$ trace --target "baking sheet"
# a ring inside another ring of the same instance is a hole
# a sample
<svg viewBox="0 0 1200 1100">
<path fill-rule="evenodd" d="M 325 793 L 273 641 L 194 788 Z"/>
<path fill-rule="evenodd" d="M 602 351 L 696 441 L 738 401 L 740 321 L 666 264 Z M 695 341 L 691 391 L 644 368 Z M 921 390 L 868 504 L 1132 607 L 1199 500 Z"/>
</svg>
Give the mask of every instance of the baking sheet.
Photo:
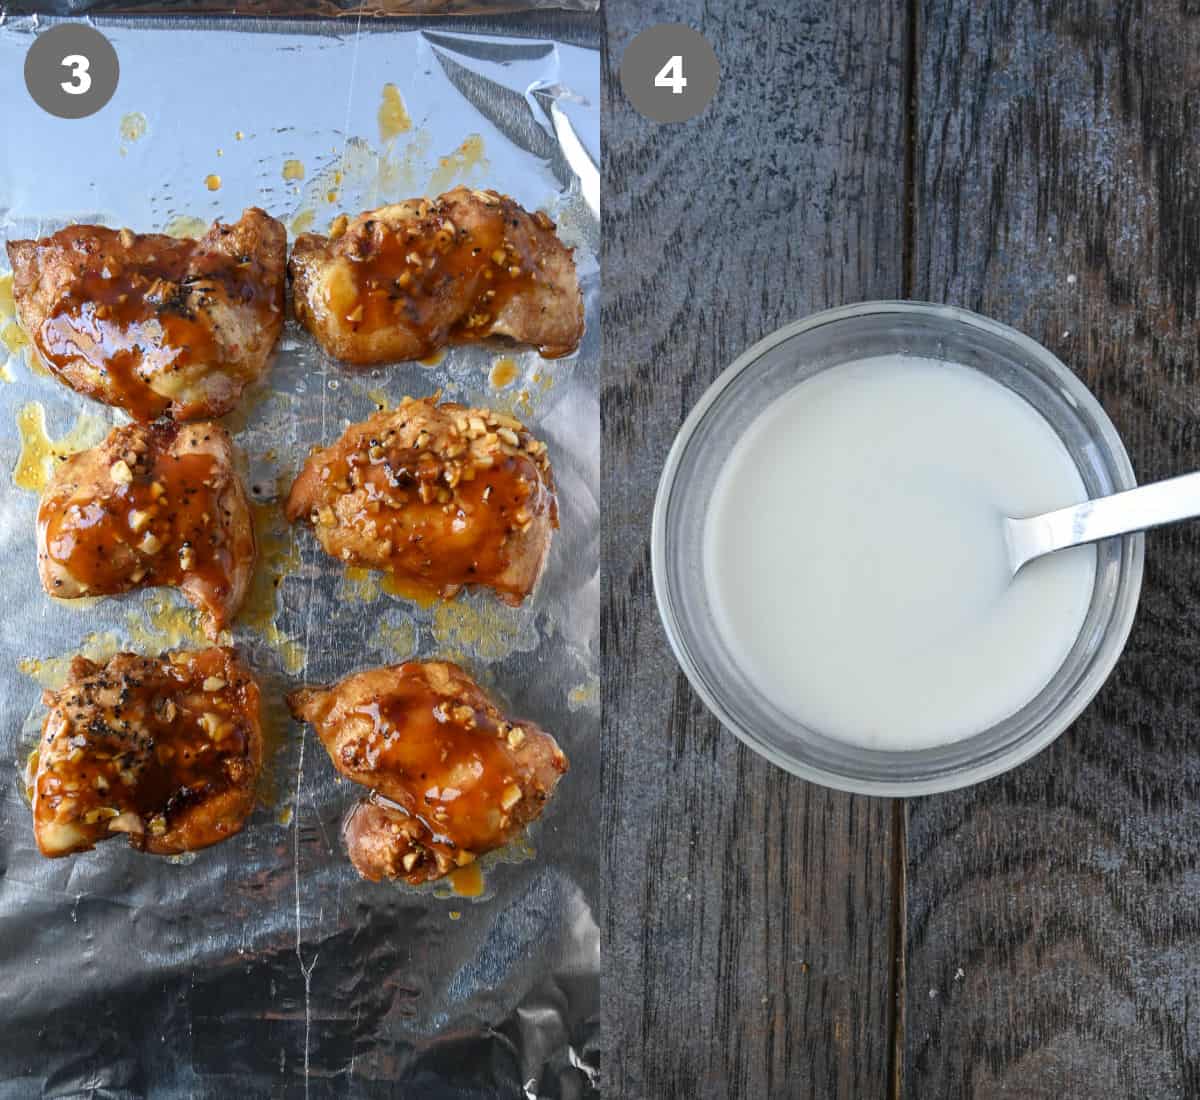
<svg viewBox="0 0 1200 1100">
<path fill-rule="evenodd" d="M 15 485 L 12 474 L 43 413 L 47 438 L 65 448 L 93 443 L 124 416 L 87 401 L 31 367 L 0 293 L 0 335 L 14 348 L 0 381 L 0 749 L 7 777 L 0 787 L 0 1096 L 229 1096 L 580 1097 L 594 1095 L 598 1062 L 599 732 L 598 673 L 598 232 L 599 52 L 561 43 L 439 29 L 189 20 L 166 29 L 135 21 L 97 20 L 121 57 L 121 83 L 111 104 L 87 121 L 57 121 L 33 106 L 21 82 L 22 58 L 42 20 L 9 18 L 0 25 L 0 235 L 39 236 L 75 220 L 179 232 L 257 203 L 296 230 L 325 228 L 336 214 L 465 183 L 494 187 L 554 216 L 575 254 L 586 297 L 587 335 L 576 356 L 548 363 L 532 352 L 487 348 L 452 349 L 442 361 L 354 372 L 325 358 L 290 320 L 268 381 L 226 419 L 242 452 L 260 524 L 259 580 L 232 637 L 258 673 L 268 697 L 274 751 L 261 805 L 241 836 L 175 863 L 140 855 L 116 840 L 83 855 L 51 862 L 37 855 L 18 768 L 41 722 L 40 685 L 62 677 L 68 656 L 202 644 L 196 618 L 174 591 L 158 590 L 92 602 L 52 602 L 37 584 L 33 538 L 37 495 Z M 446 397 L 513 410 L 549 445 L 560 494 L 561 528 L 535 598 L 517 611 L 478 595 L 426 610 L 381 593 L 372 575 L 350 576 L 319 550 L 309 531 L 286 528 L 276 500 L 312 444 L 327 441 L 383 403 L 440 389 Z M 572 768 L 528 843 L 487 862 L 481 899 L 361 882 L 343 854 L 338 827 L 361 789 L 339 780 L 316 736 L 285 718 L 279 700 L 286 687 L 416 655 L 458 658 L 517 713 L 556 733 Z"/>
</svg>

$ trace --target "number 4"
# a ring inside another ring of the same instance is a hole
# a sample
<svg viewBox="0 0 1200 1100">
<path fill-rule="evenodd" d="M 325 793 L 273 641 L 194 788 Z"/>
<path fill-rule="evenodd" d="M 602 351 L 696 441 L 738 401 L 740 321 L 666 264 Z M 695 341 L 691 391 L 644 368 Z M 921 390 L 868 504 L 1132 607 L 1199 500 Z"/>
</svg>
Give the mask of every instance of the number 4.
<svg viewBox="0 0 1200 1100">
<path fill-rule="evenodd" d="M 666 87 L 671 89 L 672 93 L 677 95 L 682 94 L 688 83 L 687 79 L 683 74 L 683 59 L 681 55 L 673 55 L 658 73 L 655 78 L 654 83 L 656 87 Z"/>
</svg>

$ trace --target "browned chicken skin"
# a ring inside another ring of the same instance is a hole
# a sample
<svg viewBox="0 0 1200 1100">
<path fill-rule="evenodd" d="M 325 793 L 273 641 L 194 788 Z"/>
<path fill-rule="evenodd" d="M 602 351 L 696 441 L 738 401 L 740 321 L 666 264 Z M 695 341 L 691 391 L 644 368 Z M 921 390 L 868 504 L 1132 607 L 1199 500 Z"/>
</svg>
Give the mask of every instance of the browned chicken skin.
<svg viewBox="0 0 1200 1100">
<path fill-rule="evenodd" d="M 132 847 L 164 856 L 203 848 L 237 834 L 253 808 L 262 755 L 258 686 L 231 648 L 214 648 L 151 658 L 121 652 L 102 665 L 80 657 L 73 662 L 67 684 L 60 690 L 43 694 L 49 711 L 44 723 L 33 787 L 33 816 L 36 839 L 43 856 L 54 857 L 91 849 L 96 843 L 125 833 Z"/>
<path fill-rule="evenodd" d="M 311 455 L 292 487 L 285 509 L 289 520 L 309 519 L 325 551 L 344 562 L 391 572 L 404 594 L 454 597 L 463 586 L 487 586 L 506 602 L 519 605 L 534 587 L 545 562 L 558 512 L 545 444 L 534 439 L 517 420 L 488 410 L 407 398 L 398 406 L 350 427 L 336 443 Z"/>
<path fill-rule="evenodd" d="M 355 808 L 347 822 L 345 836 L 351 860 L 366 879 L 403 878 L 414 885 L 440 877 L 507 843 L 542 812 L 569 763 L 554 739 L 531 722 L 509 721 L 468 674 L 452 663 L 414 661 L 355 674 L 328 688 L 304 688 L 288 696 L 293 715 L 313 724 L 338 771 L 393 803 L 394 809 L 369 801 Z"/>
<path fill-rule="evenodd" d="M 245 386 L 263 374 L 284 322 L 286 231 L 279 221 L 252 207 L 233 225 L 215 224 L 199 241 L 85 225 L 70 226 L 45 239 L 10 241 L 6 247 L 13 270 L 14 297 L 21 323 L 50 370 L 71 388 L 104 403 L 126 409 L 136 419 L 150 420 L 163 414 L 186 420 L 220 416 L 234 408 Z"/>
<path fill-rule="evenodd" d="M 142 587 L 175 586 L 206 615 L 206 629 L 212 638 L 229 623 L 243 601 L 253 576 L 255 544 L 250 508 L 234 466 L 232 444 L 223 427 L 209 423 L 179 425 L 167 420 L 150 424 L 132 424 L 114 429 L 101 445 L 68 457 L 56 470 L 39 504 L 37 531 L 39 573 L 46 592 L 61 598 L 114 594 Z"/>
<path fill-rule="evenodd" d="M 423 358 L 443 346 L 501 336 L 538 347 L 545 357 L 558 357 L 575 351 L 583 334 L 583 304 L 571 252 L 556 236 L 554 223 L 542 212 L 530 214 L 505 195 L 459 187 L 433 200 L 413 199 L 366 212 L 347 223 L 339 219 L 330 238 L 308 233 L 296 239 L 289 267 L 296 315 L 331 355 L 351 363 L 366 364 Z"/>
</svg>

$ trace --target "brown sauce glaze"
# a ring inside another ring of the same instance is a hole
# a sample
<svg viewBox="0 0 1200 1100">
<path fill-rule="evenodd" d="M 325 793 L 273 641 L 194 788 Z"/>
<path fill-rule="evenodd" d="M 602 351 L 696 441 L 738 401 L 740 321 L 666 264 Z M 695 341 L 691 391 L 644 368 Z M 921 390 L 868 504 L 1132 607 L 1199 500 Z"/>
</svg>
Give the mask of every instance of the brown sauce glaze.
<svg viewBox="0 0 1200 1100">
<path fill-rule="evenodd" d="M 131 586 L 177 585 L 186 572 L 199 574 L 216 587 L 227 591 L 231 563 L 221 530 L 213 523 L 219 509 L 212 481 L 217 466 L 211 454 L 162 455 L 149 450 L 125 465 L 131 479 L 112 480 L 108 492 L 46 518 L 46 545 L 50 556 L 88 586 L 93 593 L 114 593 Z M 156 425 L 157 446 L 166 451 L 177 429 L 170 423 Z M 140 566 L 130 573 L 125 565 L 127 547 L 136 553 Z"/>
<path fill-rule="evenodd" d="M 521 602 L 537 579 L 558 512 L 544 444 L 532 438 L 517 421 L 492 411 L 408 400 L 394 411 L 381 413 L 350 429 L 341 440 L 311 457 L 288 498 L 289 519 L 310 518 L 326 550 L 346 563 L 367 565 L 390 572 L 410 595 L 435 594 L 449 598 L 465 586 L 488 586 L 510 602 Z"/>
<path fill-rule="evenodd" d="M 204 423 L 180 425 L 167 420 L 116 428 L 100 447 L 74 456 L 57 471 L 41 501 L 38 514 L 39 570 L 48 593 L 65 597 L 114 594 L 141 587 L 178 586 L 210 616 L 213 629 L 223 627 L 241 603 L 253 568 L 254 540 L 248 506 L 232 465 L 229 438 L 220 426 Z"/>
<path fill-rule="evenodd" d="M 367 877 L 405 877 L 416 882 L 436 878 L 505 843 L 541 812 L 568 762 L 554 740 L 532 723 L 508 720 L 481 689 L 457 666 L 441 662 L 411 662 L 354 675 L 328 689 L 303 689 L 289 698 L 294 713 L 314 724 L 337 769 L 356 782 L 370 786 L 385 803 L 359 813 L 347 833 L 353 859 L 357 849 L 373 853 L 365 860 L 354 860 Z M 363 868 L 379 865 L 378 876 Z"/>
<path fill-rule="evenodd" d="M 334 284 L 346 297 L 330 304 L 360 331 L 391 327 L 399 317 L 422 339 L 417 358 L 429 355 L 446 344 L 484 339 L 494 318 L 512 298 L 533 288 L 537 281 L 537 256 L 524 236 L 506 234 L 510 220 L 514 228 L 518 223 L 499 209 L 495 217 L 477 222 L 471 230 L 455 225 L 446 202 L 421 203 L 421 215 L 399 227 L 368 220 L 346 249 L 352 275 L 348 282 Z M 552 229 L 552 223 L 539 211 L 540 226 Z"/>
<path fill-rule="evenodd" d="M 372 460 L 368 449 L 355 452 L 331 471 L 331 478 L 341 473 L 348 486 L 364 491 L 363 510 L 344 518 L 353 524 L 363 524 L 374 518 L 385 568 L 431 591 L 443 592 L 467 584 L 482 583 L 503 573 L 510 563 L 505 550 L 508 536 L 528 521 L 532 509 L 543 507 L 543 486 L 535 463 L 528 458 L 507 456 L 485 470 L 466 465 L 453 491 L 447 486 L 448 463 L 429 453 L 406 447 L 388 453 L 385 432 L 382 455 Z"/>
<path fill-rule="evenodd" d="M 402 360 L 426 360 L 443 346 L 503 337 L 536 346 L 547 356 L 567 355 L 578 346 L 584 327 L 582 300 L 571 251 L 557 237 L 554 224 L 544 212 L 529 213 L 505 195 L 460 187 L 434 199 L 410 199 L 336 221 L 328 237 L 306 234 L 298 237 L 289 264 L 296 314 L 330 353 L 343 360 L 362 364 Z"/>
<path fill-rule="evenodd" d="M 499 716 L 465 702 L 452 702 L 432 691 L 422 678 L 400 678 L 389 696 L 370 701 L 350 712 L 352 718 L 364 719 L 364 736 L 340 746 L 340 766 L 346 773 L 381 772 L 403 787 L 403 807 L 426 826 L 434 843 L 474 852 L 488 849 L 506 812 L 501 809 L 505 790 L 519 791 L 516 763 L 505 738 L 516 727 L 502 721 Z"/>
<path fill-rule="evenodd" d="M 231 407 L 242 387 L 260 373 L 283 319 L 285 243 L 283 227 L 258 210 L 250 210 L 234 225 L 217 224 L 200 240 L 87 225 L 73 225 L 38 241 L 10 242 L 9 252 L 19 276 L 21 316 L 43 361 L 67 384 L 89 396 L 126 409 L 135 419 L 150 420 L 162 415 L 220 415 Z"/>
<path fill-rule="evenodd" d="M 231 649 L 212 649 L 151 659 L 123 652 L 102 665 L 77 657 L 65 688 L 44 695 L 48 710 L 39 751 L 33 807 L 38 843 L 44 855 L 55 856 L 91 848 L 96 843 L 124 832 L 132 846 L 163 854 L 201 848 L 237 833 L 253 805 L 254 785 L 261 762 L 258 686 Z"/>
</svg>

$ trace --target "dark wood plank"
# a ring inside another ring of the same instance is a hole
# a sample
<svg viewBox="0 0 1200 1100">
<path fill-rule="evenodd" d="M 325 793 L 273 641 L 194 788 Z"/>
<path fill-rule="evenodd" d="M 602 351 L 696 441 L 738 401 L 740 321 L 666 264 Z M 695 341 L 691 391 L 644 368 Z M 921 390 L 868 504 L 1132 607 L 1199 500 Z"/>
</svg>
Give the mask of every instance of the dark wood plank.
<svg viewBox="0 0 1200 1100">
<path fill-rule="evenodd" d="M 1200 524 L 1152 533 L 1139 617 L 1125 657 L 1095 704 L 1057 744 L 1011 775 L 967 792 L 915 801 L 909 807 L 906 1095 L 914 1097 L 1194 1097 L 1200 1094 L 1200 709 Z M 1200 6 L 1193 0 L 1148 0 L 1127 4 L 1033 0 L 922 0 L 920 24 L 917 170 L 916 295 L 972 307 L 1017 326 L 1047 344 L 1087 382 L 1114 418 L 1142 481 L 1200 468 Z"/>
<path fill-rule="evenodd" d="M 825 306 L 871 297 L 896 297 L 902 290 L 905 5 L 801 3 L 624 2 L 608 3 L 609 49 L 606 68 L 604 487 L 605 540 L 604 843 L 608 871 L 605 937 L 606 1095 L 636 1098 L 880 1097 L 887 1093 L 891 1025 L 892 805 L 844 796 L 796 781 L 743 749 L 699 705 L 671 657 L 654 607 L 648 557 L 650 514 L 658 473 L 675 431 L 704 388 L 737 353 L 781 324 Z M 722 63 L 722 88 L 705 116 L 678 126 L 656 126 L 637 116 L 620 91 L 618 68 L 624 48 L 638 30 L 659 22 L 688 22 L 710 38 Z"/>
</svg>

